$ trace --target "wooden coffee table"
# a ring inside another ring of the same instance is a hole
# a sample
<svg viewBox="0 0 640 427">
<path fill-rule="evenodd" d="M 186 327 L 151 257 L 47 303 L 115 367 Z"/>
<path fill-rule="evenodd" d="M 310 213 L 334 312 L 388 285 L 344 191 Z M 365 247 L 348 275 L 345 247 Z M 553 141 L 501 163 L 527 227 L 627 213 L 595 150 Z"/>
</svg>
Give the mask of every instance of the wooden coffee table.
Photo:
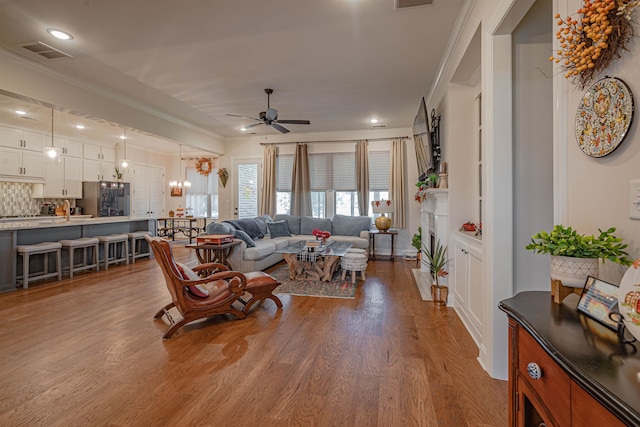
<svg viewBox="0 0 640 427">
<path fill-rule="evenodd" d="M 340 258 L 346 254 L 353 244 L 348 242 L 335 242 L 329 241 L 326 248 L 319 252 L 308 252 L 305 248 L 305 241 L 300 241 L 275 252 L 282 254 L 289 267 L 290 279 L 294 280 L 315 279 L 313 280 L 331 281 L 334 273 L 337 269 L 339 265 Z"/>
</svg>

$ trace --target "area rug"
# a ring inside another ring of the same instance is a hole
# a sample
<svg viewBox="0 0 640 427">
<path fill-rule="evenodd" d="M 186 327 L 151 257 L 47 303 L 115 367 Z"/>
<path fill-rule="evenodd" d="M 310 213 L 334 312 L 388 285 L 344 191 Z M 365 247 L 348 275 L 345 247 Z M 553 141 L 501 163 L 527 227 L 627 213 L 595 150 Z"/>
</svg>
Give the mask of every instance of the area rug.
<svg viewBox="0 0 640 427">
<path fill-rule="evenodd" d="M 345 280 L 341 280 L 341 270 L 339 269 L 335 272 L 331 281 L 327 282 L 308 279 L 306 280 L 291 280 L 289 277 L 289 267 L 285 264 L 273 271 L 268 273 L 282 283 L 273 293 L 284 293 L 293 295 L 319 297 L 340 298 L 347 298 L 351 299 L 355 298 L 355 292 L 357 283 L 353 284 L 350 280 L 350 272 Z"/>
</svg>

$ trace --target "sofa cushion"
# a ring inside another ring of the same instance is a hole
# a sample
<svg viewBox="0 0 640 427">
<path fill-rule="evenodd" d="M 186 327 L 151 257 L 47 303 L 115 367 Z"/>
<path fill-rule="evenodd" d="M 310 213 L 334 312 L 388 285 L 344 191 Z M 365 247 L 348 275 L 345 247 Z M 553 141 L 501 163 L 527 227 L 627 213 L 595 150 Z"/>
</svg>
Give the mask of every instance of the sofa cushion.
<svg viewBox="0 0 640 427">
<path fill-rule="evenodd" d="M 245 231 L 241 230 L 236 230 L 234 234 L 235 237 L 245 242 L 248 248 L 251 248 L 256 246 L 255 242 Z"/>
<path fill-rule="evenodd" d="M 279 238 L 270 239 L 271 243 L 275 244 L 276 248 L 276 250 L 280 250 L 290 245 L 289 237 L 277 237 Z"/>
<path fill-rule="evenodd" d="M 331 224 L 332 230 L 331 228 L 332 235 L 353 236 L 360 236 L 361 231 L 366 231 L 370 229 L 371 225 L 371 219 L 367 216 L 356 216 L 334 215 Z"/>
<path fill-rule="evenodd" d="M 314 229 L 318 229 L 323 231 L 327 231 L 331 232 L 331 219 L 325 218 L 302 217 L 301 220 L 300 234 L 311 235 Z"/>
<path fill-rule="evenodd" d="M 252 247 L 245 249 L 243 258 L 246 260 L 259 260 L 273 253 L 276 249 L 276 245 L 268 240 L 260 240 L 254 243 L 254 247 Z"/>
<path fill-rule="evenodd" d="M 289 228 L 289 232 L 292 234 L 300 234 L 301 221 L 301 217 L 281 214 L 279 214 L 274 217 L 274 221 L 286 220 L 288 224 Z"/>
<path fill-rule="evenodd" d="M 228 234 L 235 235 L 236 230 L 234 226 L 228 223 L 222 222 L 218 223 L 212 222 L 206 226 L 206 234 Z"/>
<path fill-rule="evenodd" d="M 368 249 L 369 245 L 369 240 L 365 238 L 350 236 L 332 235 L 330 239 L 336 242 L 347 242 L 353 244 L 352 248 L 363 249 Z"/>
<path fill-rule="evenodd" d="M 176 262 L 176 266 L 181 274 L 183 280 L 198 280 L 201 278 L 190 268 L 182 263 Z M 204 298 L 209 297 L 209 291 L 201 285 L 193 285 L 187 287 L 188 292 L 192 295 L 197 297 Z"/>
<path fill-rule="evenodd" d="M 271 238 L 283 237 L 287 237 L 291 236 L 288 225 L 287 221 L 281 220 L 282 221 L 268 222 L 266 224 L 269 234 Z"/>
</svg>

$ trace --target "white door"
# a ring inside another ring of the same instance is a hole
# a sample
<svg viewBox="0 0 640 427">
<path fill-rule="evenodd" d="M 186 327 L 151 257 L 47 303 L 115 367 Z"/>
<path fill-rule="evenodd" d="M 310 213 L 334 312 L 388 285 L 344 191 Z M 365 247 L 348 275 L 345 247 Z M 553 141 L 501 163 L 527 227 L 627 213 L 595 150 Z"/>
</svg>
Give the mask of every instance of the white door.
<svg viewBox="0 0 640 427">
<path fill-rule="evenodd" d="M 236 171 L 229 181 L 233 181 L 235 185 L 235 202 L 234 217 L 239 218 L 248 218 L 257 216 L 259 208 L 261 185 L 261 159 L 248 159 L 246 160 L 236 160 L 234 170 Z"/>
<path fill-rule="evenodd" d="M 164 169 L 157 167 L 141 165 L 134 165 L 133 170 L 132 197 L 132 216 L 139 217 L 155 218 L 162 217 L 164 213 L 165 182 Z"/>
<path fill-rule="evenodd" d="M 149 167 L 149 217 L 154 218 L 163 217 L 165 209 L 165 177 L 164 168 L 154 167 Z"/>
</svg>

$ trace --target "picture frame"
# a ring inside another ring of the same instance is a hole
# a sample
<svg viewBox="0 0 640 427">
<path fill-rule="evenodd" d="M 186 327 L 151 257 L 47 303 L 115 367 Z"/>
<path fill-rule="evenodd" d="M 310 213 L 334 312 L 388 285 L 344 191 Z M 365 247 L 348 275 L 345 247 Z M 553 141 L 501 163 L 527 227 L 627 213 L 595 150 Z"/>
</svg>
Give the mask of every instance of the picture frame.
<svg viewBox="0 0 640 427">
<path fill-rule="evenodd" d="M 619 291 L 618 286 L 601 280 L 592 276 L 588 276 L 577 306 L 577 310 L 581 312 L 600 323 L 608 328 L 618 332 L 620 328 L 620 316 L 618 306 L 618 295 Z"/>
<path fill-rule="evenodd" d="M 172 187 L 170 191 L 170 196 L 173 197 L 182 197 L 183 193 L 183 191 L 182 187 Z"/>
</svg>

